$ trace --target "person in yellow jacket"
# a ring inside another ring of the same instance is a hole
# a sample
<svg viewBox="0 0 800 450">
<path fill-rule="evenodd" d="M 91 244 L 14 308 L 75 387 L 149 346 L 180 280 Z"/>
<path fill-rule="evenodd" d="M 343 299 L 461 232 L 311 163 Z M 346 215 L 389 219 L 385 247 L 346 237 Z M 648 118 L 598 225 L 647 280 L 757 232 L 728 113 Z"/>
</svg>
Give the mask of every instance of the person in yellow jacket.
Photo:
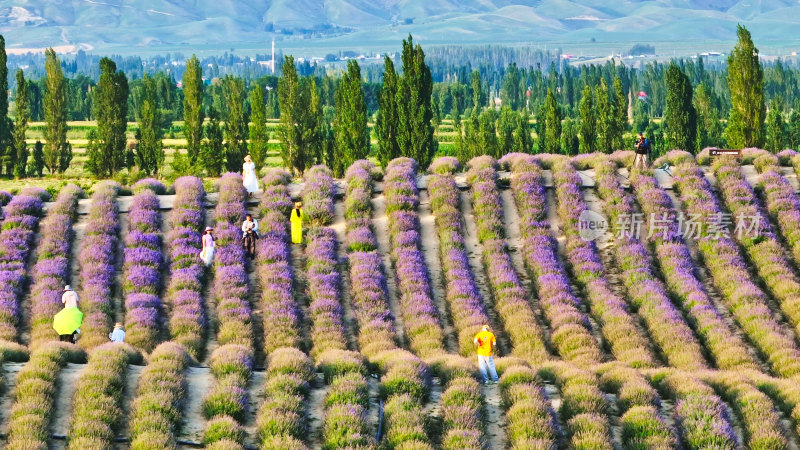
<svg viewBox="0 0 800 450">
<path fill-rule="evenodd" d="M 495 336 L 490 330 L 489 325 L 484 325 L 481 330 L 474 338 L 474 342 L 477 346 L 478 363 L 480 372 L 482 376 L 484 384 L 497 384 L 498 378 L 493 359 L 493 350 L 496 345 L 496 340 Z M 487 368 L 491 378 L 491 382 L 487 374 Z"/>
<path fill-rule="evenodd" d="M 295 208 L 291 211 L 290 215 L 291 229 L 291 236 L 293 244 L 301 244 L 302 242 L 303 222 L 306 217 L 305 213 L 302 209 L 302 202 L 295 202 Z"/>
</svg>

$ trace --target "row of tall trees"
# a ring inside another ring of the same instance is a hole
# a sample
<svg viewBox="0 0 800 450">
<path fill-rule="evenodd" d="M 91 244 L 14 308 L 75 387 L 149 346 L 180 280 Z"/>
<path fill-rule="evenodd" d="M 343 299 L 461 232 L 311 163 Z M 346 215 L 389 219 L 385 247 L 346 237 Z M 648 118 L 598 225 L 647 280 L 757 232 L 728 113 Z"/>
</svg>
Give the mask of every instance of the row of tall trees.
<svg viewBox="0 0 800 450">
<path fill-rule="evenodd" d="M 211 176 L 226 170 L 237 170 L 248 152 L 259 167 L 265 164 L 269 149 L 268 117 L 281 117 L 275 137 L 281 141 L 280 154 L 286 166 L 300 173 L 313 164 L 327 163 L 338 177 L 354 161 L 372 154 L 384 163 L 398 156 L 410 156 L 426 166 L 438 151 L 435 129 L 447 114 L 452 118 L 455 144 L 451 151 L 464 160 L 482 154 L 500 155 L 512 151 L 537 151 L 572 154 L 631 147 L 623 138 L 629 131 L 646 131 L 658 152 L 676 147 L 694 151 L 709 145 L 738 147 L 763 146 L 775 150 L 800 143 L 800 109 L 782 98 L 795 90 L 783 84 L 797 83 L 793 69 L 779 65 L 764 71 L 748 30 L 738 27 L 738 43 L 729 56 L 723 84 L 717 71 L 706 70 L 701 60 L 649 65 L 641 71 L 611 64 L 576 68 L 552 63 L 547 75 L 540 69 L 520 69 L 512 62 L 503 73 L 498 94 L 490 91 L 493 81 L 484 80 L 481 69 L 463 73 L 444 83 L 435 84 L 423 50 L 411 37 L 404 41 L 399 71 L 391 58 L 385 57 L 374 130 L 377 146 L 372 153 L 368 123 L 372 90 L 356 60 L 350 60 L 341 78 L 319 77 L 299 69 L 292 56 L 285 56 L 280 78 L 264 77 L 246 84 L 245 79 L 228 75 L 208 85 L 197 57 L 188 59 L 178 91 L 162 74 L 130 80 L 110 58 L 99 59 L 99 80 L 88 87 L 87 97 L 98 126 L 88 134 L 87 169 L 97 176 L 108 177 L 122 169 L 136 167 L 150 176 L 162 171 L 165 158 L 162 139 L 175 118 L 182 117 L 188 153 L 177 156 L 172 166 L 181 173 L 201 167 Z M 70 81 L 64 77 L 63 65 L 51 49 L 45 55 L 45 79 L 34 83 L 17 71 L 14 122 L 8 119 L 8 98 L 0 101 L 0 172 L 19 177 L 47 170 L 51 173 L 66 171 L 73 153 L 66 137 L 70 105 Z M 34 92 L 40 92 L 46 145 L 34 145 L 31 159 L 25 137 L 33 106 Z M 7 79 L 4 42 L 0 40 L 0 90 Z M 134 142 L 128 143 L 127 122 L 132 115 L 138 123 Z M 644 98 L 636 95 L 643 85 L 650 90 Z M 657 111 L 664 120 L 651 120 Z M 499 93 L 501 108 L 493 100 Z"/>
</svg>

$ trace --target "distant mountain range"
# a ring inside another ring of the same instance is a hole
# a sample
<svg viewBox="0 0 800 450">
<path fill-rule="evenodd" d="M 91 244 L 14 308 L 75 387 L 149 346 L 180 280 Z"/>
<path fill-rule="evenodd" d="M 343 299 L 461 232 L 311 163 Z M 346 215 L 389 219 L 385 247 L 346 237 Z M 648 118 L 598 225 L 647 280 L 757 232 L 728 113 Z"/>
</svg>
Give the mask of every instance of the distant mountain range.
<svg viewBox="0 0 800 450">
<path fill-rule="evenodd" d="M 222 49 L 260 46 L 272 39 L 288 42 L 302 41 L 305 46 L 314 47 L 318 42 L 338 46 L 396 45 L 409 32 L 423 40 L 454 43 L 541 42 L 647 42 L 719 40 L 733 41 L 737 22 L 746 24 L 756 39 L 800 44 L 800 0 L 408 0 L 11 0 L 0 0 L 0 32 L 5 36 L 9 49 L 22 51 L 52 46 L 65 51 L 78 48 L 125 52 L 159 49 Z"/>
</svg>

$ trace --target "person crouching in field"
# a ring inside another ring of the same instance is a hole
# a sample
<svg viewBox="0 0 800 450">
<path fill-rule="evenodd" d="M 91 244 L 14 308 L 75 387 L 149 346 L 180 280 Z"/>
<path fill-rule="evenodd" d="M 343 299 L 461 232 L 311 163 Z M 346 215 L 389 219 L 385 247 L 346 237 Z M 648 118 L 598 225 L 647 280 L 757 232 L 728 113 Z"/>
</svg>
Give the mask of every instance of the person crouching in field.
<svg viewBox="0 0 800 450">
<path fill-rule="evenodd" d="M 477 346 L 478 363 L 480 372 L 482 376 L 484 384 L 496 384 L 498 381 L 498 376 L 495 367 L 493 357 L 493 350 L 496 345 L 496 340 L 495 336 L 490 330 L 489 325 L 484 325 L 481 330 L 474 338 L 474 342 Z M 487 374 L 487 368 L 491 378 L 491 382 Z"/>
<path fill-rule="evenodd" d="M 109 335 L 111 342 L 119 343 L 123 343 L 125 338 L 125 332 L 123 328 L 123 324 L 120 322 L 116 322 L 115 326 L 113 330 Z"/>
</svg>

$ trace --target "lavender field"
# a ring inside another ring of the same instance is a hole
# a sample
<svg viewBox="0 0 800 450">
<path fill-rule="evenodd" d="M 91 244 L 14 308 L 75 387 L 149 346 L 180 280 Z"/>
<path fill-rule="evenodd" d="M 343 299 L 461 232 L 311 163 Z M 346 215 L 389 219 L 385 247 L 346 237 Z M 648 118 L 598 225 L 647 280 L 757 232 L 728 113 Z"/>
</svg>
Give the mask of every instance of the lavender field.
<svg viewBox="0 0 800 450">
<path fill-rule="evenodd" d="M 338 181 L 325 166 L 314 166 L 294 180 L 283 170 L 270 169 L 261 180 L 262 191 L 249 198 L 239 174 L 226 173 L 208 193 L 200 179 L 183 176 L 170 187 L 150 178 L 128 187 L 105 181 L 88 193 L 68 184 L 53 198 L 44 190 L 29 187 L 14 195 L 0 191 L 2 222 L 0 233 L 0 449 L 341 449 L 638 449 L 709 448 L 799 449 L 800 435 L 800 153 L 745 149 L 738 160 L 672 151 L 654 163 L 655 170 L 630 172 L 632 152 L 576 156 L 508 154 L 499 161 L 484 155 L 464 164 L 445 156 L 422 168 L 409 158 L 398 158 L 382 169 L 365 160 L 355 162 Z M 84 318 L 77 344 L 61 342 L 52 325 L 65 283 L 75 288 Z M 472 336 L 489 324 L 499 340 L 495 355 L 499 384 L 481 384 Z M 252 260 L 242 246 L 241 222 L 248 212 L 259 221 L 259 238 Z M 304 201 L 304 244 L 292 244 L 288 219 L 294 202 Z M 208 268 L 199 257 L 204 227 L 214 227 L 215 255 Z M 124 322 L 126 343 L 108 342 L 115 322 Z"/>
</svg>

